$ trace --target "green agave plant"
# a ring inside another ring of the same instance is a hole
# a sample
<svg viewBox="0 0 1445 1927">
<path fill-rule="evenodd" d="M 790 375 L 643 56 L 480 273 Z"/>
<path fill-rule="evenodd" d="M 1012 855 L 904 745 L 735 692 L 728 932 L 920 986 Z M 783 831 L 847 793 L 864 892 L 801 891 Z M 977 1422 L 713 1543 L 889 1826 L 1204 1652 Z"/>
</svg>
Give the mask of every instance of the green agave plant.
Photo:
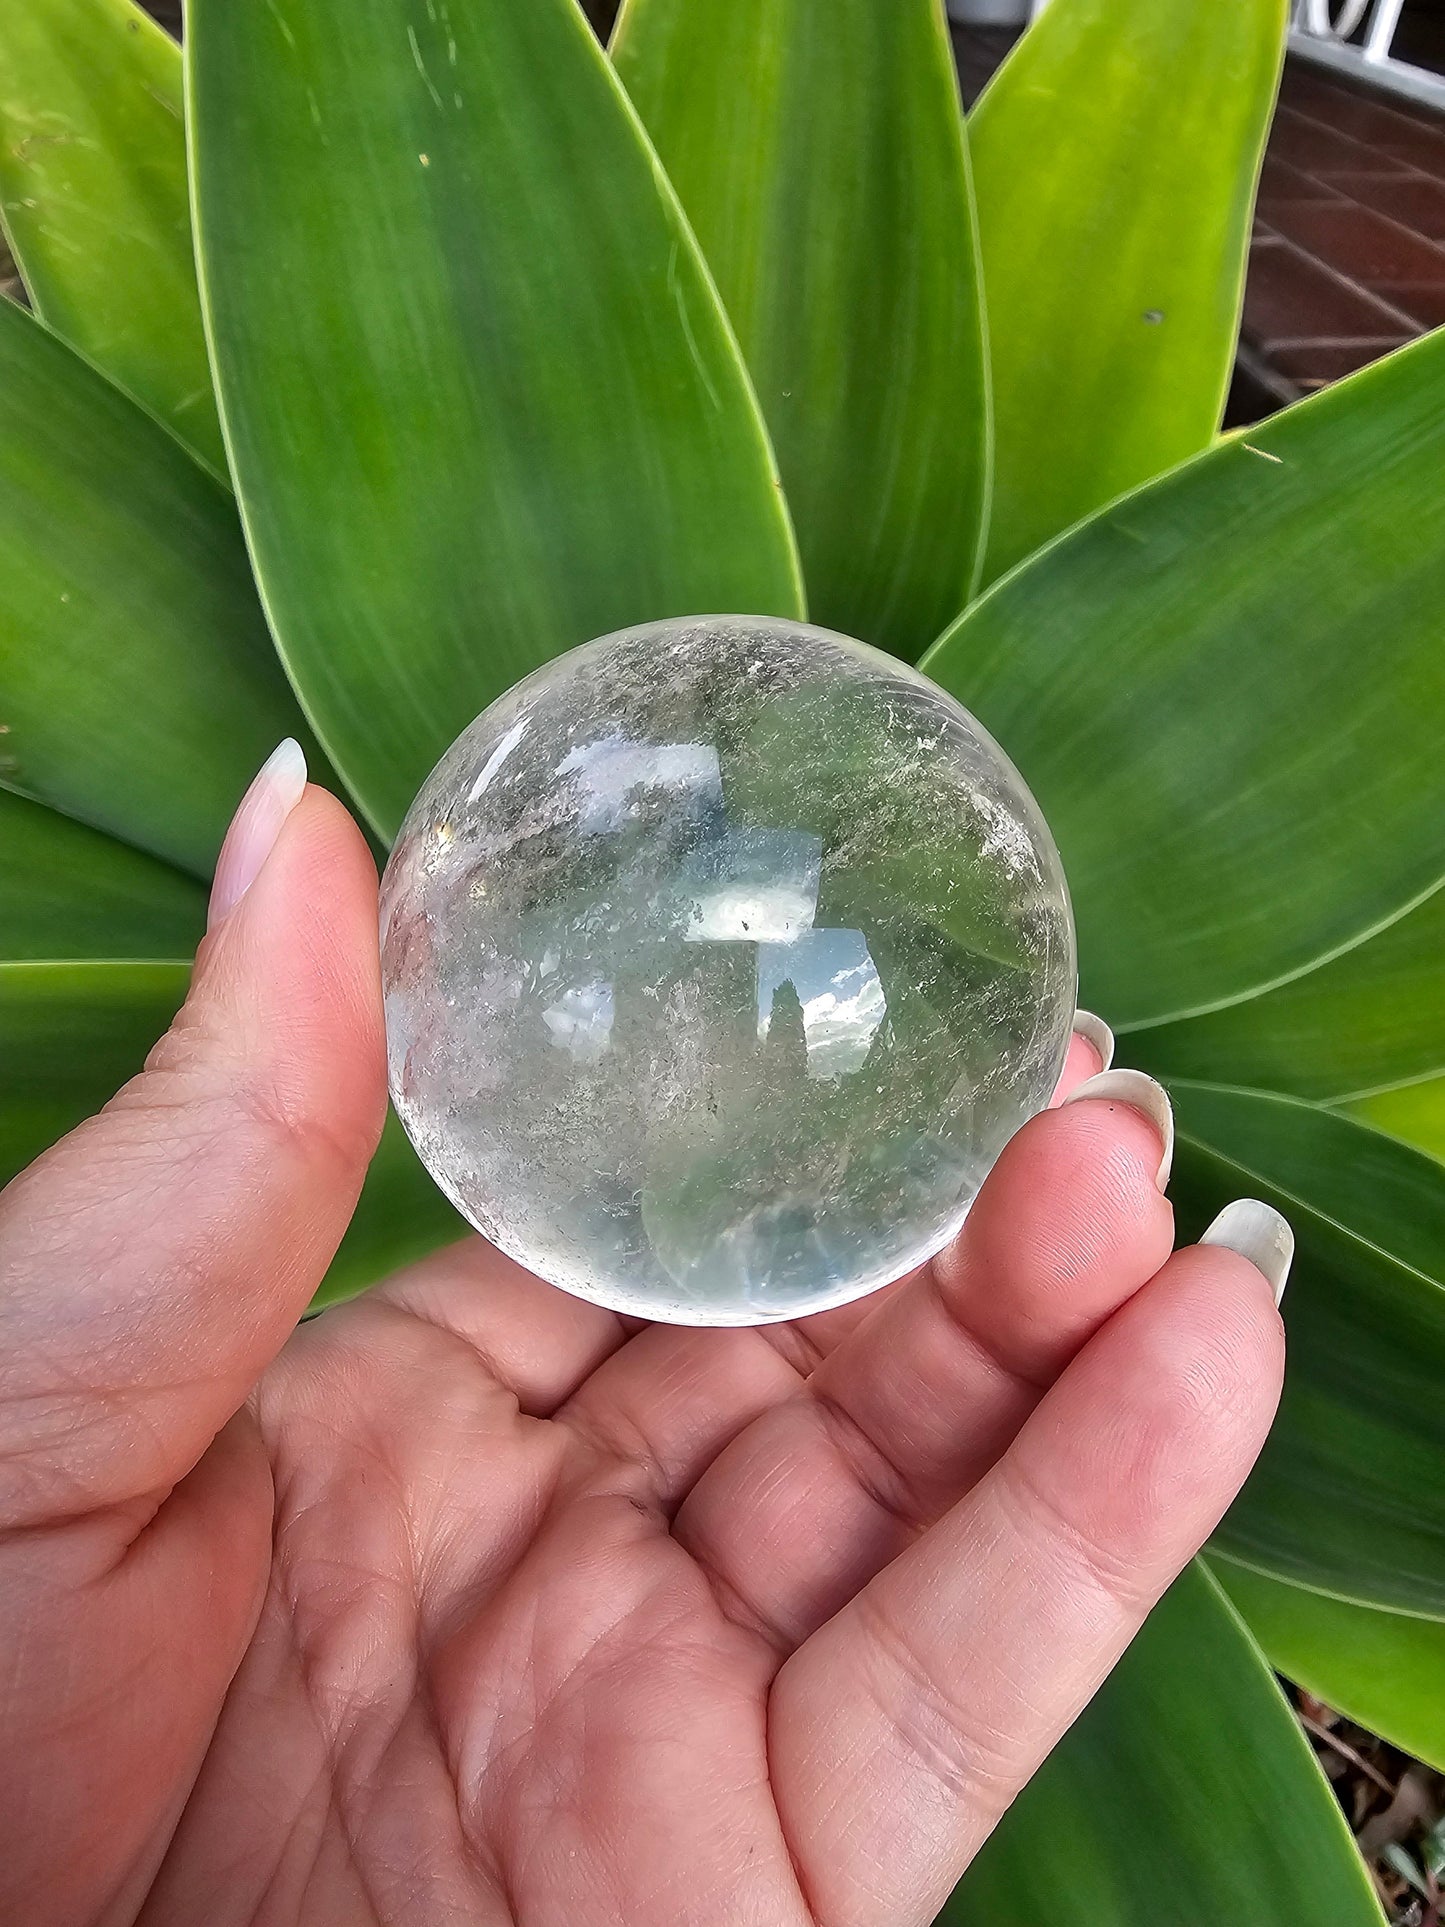
<svg viewBox="0 0 1445 1927">
<path fill-rule="evenodd" d="M 1174 1192 L 1185 1236 L 1241 1191 L 1279 1203 L 1298 1230 L 1287 1398 L 1245 1495 L 949 1903 L 953 1923 L 1356 1927 L 1381 1918 L 1367 1876 L 1269 1666 L 1445 1768 L 1445 1169 L 1445 651 L 1445 336 L 1430 337 L 1241 438 L 1218 439 L 1257 170 L 1282 56 L 1284 0 L 1051 0 L 963 128 L 939 0 L 627 0 L 608 58 L 567 0 L 192 0 L 184 106 L 180 49 L 126 0 L 25 0 L 0 21 L 0 205 L 34 312 L 0 304 L 0 1177 L 20 1167 L 130 1075 L 182 997 L 210 869 L 236 796 L 278 737 L 294 733 L 384 844 L 436 755 L 487 702 L 549 655 L 625 623 L 706 610 L 807 615 L 921 662 L 1008 746 L 1056 830 L 1076 898 L 1086 1002 L 1110 1018 L 1130 1059 L 1169 1079 L 1180 1119 Z M 341 1297 L 458 1229 L 393 1126 L 323 1295 Z"/>
</svg>

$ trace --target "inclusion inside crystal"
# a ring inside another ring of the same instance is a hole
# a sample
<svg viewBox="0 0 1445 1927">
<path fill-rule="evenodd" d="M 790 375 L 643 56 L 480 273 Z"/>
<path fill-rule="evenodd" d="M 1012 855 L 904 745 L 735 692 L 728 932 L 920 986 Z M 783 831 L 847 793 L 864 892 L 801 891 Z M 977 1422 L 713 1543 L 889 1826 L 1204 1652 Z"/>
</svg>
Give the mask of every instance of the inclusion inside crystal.
<svg viewBox="0 0 1445 1927">
<path fill-rule="evenodd" d="M 648 626 L 584 646 L 534 674 L 485 712 L 441 760 L 406 819 L 383 884 L 383 956 L 393 1100 L 426 1165 L 470 1220 L 511 1255 L 563 1288 L 638 1315 L 700 1323 L 758 1323 L 843 1303 L 913 1268 L 953 1233 L 1007 1136 L 1048 1098 L 1061 1066 L 1074 1002 L 1074 937 L 1057 852 L 1017 773 L 968 713 L 917 673 L 845 638 L 797 624 L 754 618 L 711 618 Z"/>
</svg>

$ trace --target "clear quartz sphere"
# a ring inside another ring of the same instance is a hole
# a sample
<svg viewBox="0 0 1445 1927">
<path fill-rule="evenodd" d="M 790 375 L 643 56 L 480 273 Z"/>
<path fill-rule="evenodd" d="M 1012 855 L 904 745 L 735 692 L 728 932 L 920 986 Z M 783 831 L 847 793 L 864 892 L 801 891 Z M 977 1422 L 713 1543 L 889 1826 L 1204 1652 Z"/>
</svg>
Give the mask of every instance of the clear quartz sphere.
<svg viewBox="0 0 1445 1927">
<path fill-rule="evenodd" d="M 555 659 L 490 706 L 444 755 L 409 811 L 383 879 L 382 942 L 392 1097 L 424 1164 L 472 1224 L 519 1262 L 575 1295 L 645 1318 L 704 1325 L 756 1324 L 815 1312 L 855 1299 L 916 1267 L 952 1237 L 1005 1140 L 1048 1100 L 1064 1061 L 1075 998 L 1074 936 L 1065 881 L 1052 837 L 1017 772 L 971 715 L 919 673 L 849 638 L 784 620 L 729 616 L 661 622 L 611 635 Z"/>
</svg>

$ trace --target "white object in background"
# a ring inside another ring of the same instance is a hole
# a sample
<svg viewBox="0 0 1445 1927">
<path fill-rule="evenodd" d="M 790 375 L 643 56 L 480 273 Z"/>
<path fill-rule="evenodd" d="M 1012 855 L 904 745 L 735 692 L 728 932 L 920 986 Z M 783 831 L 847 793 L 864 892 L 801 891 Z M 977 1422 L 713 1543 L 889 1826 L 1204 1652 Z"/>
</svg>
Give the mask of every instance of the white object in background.
<svg viewBox="0 0 1445 1927">
<path fill-rule="evenodd" d="M 1392 47 L 1407 0 L 1294 0 L 1289 39 L 1290 51 L 1314 64 L 1366 80 L 1382 89 L 1445 110 L 1445 76 L 1396 58 Z M 948 16 L 960 25 L 1020 28 L 1040 14 L 1048 0 L 947 0 Z"/>
<path fill-rule="evenodd" d="M 1440 108 L 1445 106 L 1445 76 L 1398 59 L 1391 51 L 1406 0 L 1296 0 L 1289 39 L 1290 50 L 1314 63 L 1364 79 L 1393 92 Z M 1363 45 L 1350 38 L 1364 28 Z"/>
<path fill-rule="evenodd" d="M 1026 24 L 1037 7 L 1028 0 L 948 0 L 948 12 L 951 19 L 964 25 L 998 27 L 1020 27 Z"/>
<path fill-rule="evenodd" d="M 1299 23 L 1306 31 L 1320 38 L 1332 38 L 1342 41 L 1348 40 L 1357 30 L 1369 9 L 1372 0 L 1339 0 L 1337 12 L 1332 6 L 1331 0 L 1304 0 Z"/>
</svg>

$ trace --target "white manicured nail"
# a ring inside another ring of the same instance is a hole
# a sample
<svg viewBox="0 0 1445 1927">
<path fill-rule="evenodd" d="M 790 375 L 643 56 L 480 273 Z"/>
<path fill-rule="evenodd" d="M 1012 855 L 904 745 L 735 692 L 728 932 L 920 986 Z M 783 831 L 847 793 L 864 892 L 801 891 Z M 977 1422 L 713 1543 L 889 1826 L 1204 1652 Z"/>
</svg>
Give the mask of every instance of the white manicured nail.
<svg viewBox="0 0 1445 1927">
<path fill-rule="evenodd" d="M 1076 1010 L 1072 1025 L 1073 1033 L 1083 1039 L 1095 1052 L 1100 1059 L 1100 1072 L 1108 1071 L 1113 1061 L 1115 1049 L 1115 1037 L 1110 1027 L 1094 1013 L 1081 1008 Z"/>
<path fill-rule="evenodd" d="M 1142 1072 L 1132 1069 L 1109 1069 L 1095 1075 L 1076 1087 L 1063 1101 L 1061 1108 L 1081 1101 L 1099 1101 L 1126 1105 L 1140 1113 L 1154 1126 L 1160 1137 L 1163 1150 L 1156 1181 L 1161 1192 L 1166 1189 L 1172 1167 L 1175 1131 L 1172 1104 L 1162 1085 Z"/>
<path fill-rule="evenodd" d="M 1282 1301 L 1295 1249 L 1294 1234 L 1288 1221 L 1274 1208 L 1258 1200 L 1242 1199 L 1231 1203 L 1222 1210 L 1199 1240 L 1200 1244 L 1228 1249 L 1248 1260 L 1264 1277 L 1271 1288 L 1277 1305 Z"/>
<path fill-rule="evenodd" d="M 208 928 L 214 928 L 238 903 L 255 880 L 277 840 L 286 821 L 304 793 L 307 782 L 306 759 L 298 741 L 287 738 L 272 753 L 245 793 L 227 832 L 217 864 L 208 914 Z"/>
</svg>

